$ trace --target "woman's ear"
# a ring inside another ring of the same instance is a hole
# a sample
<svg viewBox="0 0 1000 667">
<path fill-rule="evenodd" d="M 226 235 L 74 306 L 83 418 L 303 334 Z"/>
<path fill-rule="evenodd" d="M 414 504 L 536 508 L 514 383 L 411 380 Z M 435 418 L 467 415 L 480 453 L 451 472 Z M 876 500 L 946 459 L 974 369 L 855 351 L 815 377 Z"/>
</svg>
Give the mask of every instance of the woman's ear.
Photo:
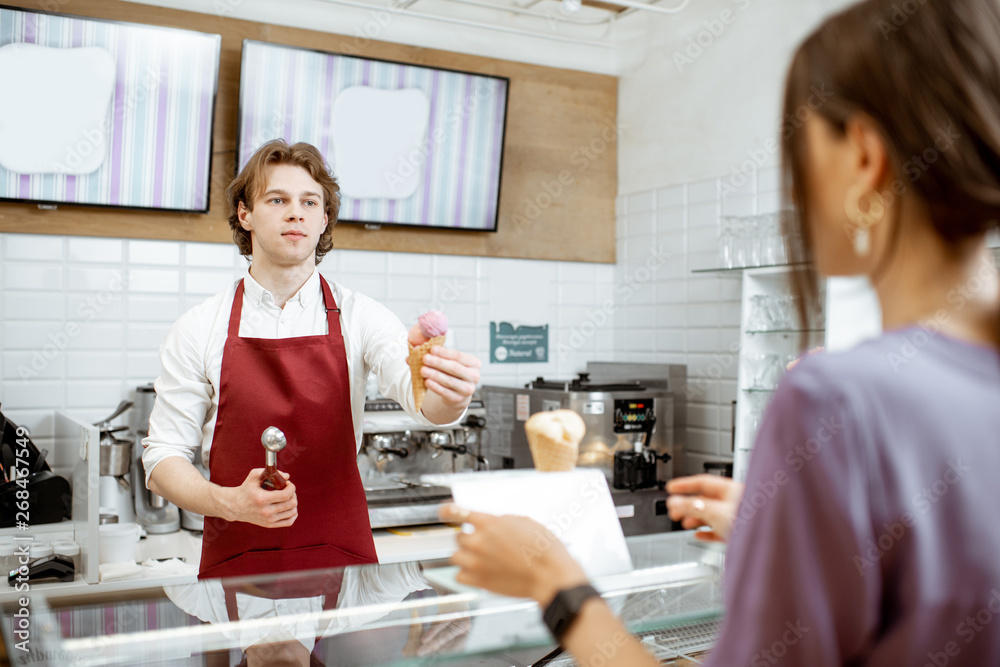
<svg viewBox="0 0 1000 667">
<path fill-rule="evenodd" d="M 857 184 L 862 191 L 882 191 L 888 188 L 891 184 L 884 182 L 889 178 L 890 172 L 889 158 L 885 141 L 878 127 L 867 115 L 857 114 L 846 123 L 845 135 L 849 146 L 849 166 L 854 173 L 853 182 Z"/>
</svg>

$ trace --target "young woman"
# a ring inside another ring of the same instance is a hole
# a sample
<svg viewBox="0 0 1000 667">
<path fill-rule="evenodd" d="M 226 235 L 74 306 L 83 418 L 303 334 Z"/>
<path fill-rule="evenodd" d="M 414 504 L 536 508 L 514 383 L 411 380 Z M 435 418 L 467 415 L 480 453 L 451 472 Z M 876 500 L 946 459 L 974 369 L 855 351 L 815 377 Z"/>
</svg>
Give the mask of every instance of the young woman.
<svg viewBox="0 0 1000 667">
<path fill-rule="evenodd" d="M 786 183 L 804 243 L 793 250 L 813 268 L 794 282 L 799 294 L 815 300 L 816 276 L 867 275 L 880 295 L 885 335 L 847 352 L 810 355 L 784 377 L 762 424 L 741 505 L 736 484 L 708 486 L 701 479 L 675 481 L 673 492 L 706 494 L 672 499 L 672 513 L 689 527 L 706 522 L 729 541 L 726 577 L 726 619 L 708 664 L 720 666 L 767 665 L 1000 665 L 1000 279 L 985 237 L 1000 218 L 1000 8 L 996 0 L 933 0 L 919 3 L 867 0 L 827 20 L 795 53 L 786 84 L 783 153 Z M 454 562 L 463 568 L 459 580 L 549 604 L 558 592 L 586 582 L 584 574 L 558 543 L 529 567 L 517 546 L 543 528 L 522 518 L 470 515 L 453 508 L 451 515 L 472 522 L 476 531 L 462 537 Z M 655 665 L 599 600 L 583 602 L 561 641 L 583 664 L 592 664 L 600 646 L 620 646 L 608 665 Z"/>
</svg>

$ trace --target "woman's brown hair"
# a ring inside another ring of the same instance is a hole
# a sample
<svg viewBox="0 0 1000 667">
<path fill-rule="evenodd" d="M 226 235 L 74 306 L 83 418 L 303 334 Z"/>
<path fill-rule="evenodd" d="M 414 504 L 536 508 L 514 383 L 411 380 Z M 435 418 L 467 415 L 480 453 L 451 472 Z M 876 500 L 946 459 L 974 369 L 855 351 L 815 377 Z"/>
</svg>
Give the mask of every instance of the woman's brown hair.
<svg viewBox="0 0 1000 667">
<path fill-rule="evenodd" d="M 996 227 L 1000 218 L 1000 4 L 995 0 L 866 0 L 826 20 L 796 51 L 789 70 L 785 90 L 782 141 L 783 186 L 795 213 L 785 216 L 784 232 L 790 260 L 809 264 L 792 273 L 803 330 L 818 298 L 818 278 L 812 266 L 812 247 L 807 224 L 809 199 L 805 177 L 806 143 L 802 125 L 808 108 L 843 133 L 849 118 L 862 112 L 879 127 L 889 158 L 896 196 L 913 196 L 926 211 L 935 231 L 944 242 L 953 248 Z M 895 224 L 895 234 L 899 234 L 903 224 Z"/>
<path fill-rule="evenodd" d="M 254 201 L 263 194 L 266 184 L 267 168 L 272 165 L 292 165 L 304 168 L 322 188 L 325 211 L 328 219 L 328 225 L 320 237 L 316 250 L 316 265 L 333 248 L 332 233 L 338 219 L 340 204 L 339 186 L 329 170 L 319 150 L 310 144 L 301 142 L 289 146 L 283 139 L 276 139 L 265 144 L 257 150 L 227 189 L 226 196 L 230 206 L 229 224 L 241 255 L 249 258 L 252 253 L 250 232 L 241 227 L 238 216 L 239 204 L 243 203 L 248 210 L 252 211 Z"/>
</svg>

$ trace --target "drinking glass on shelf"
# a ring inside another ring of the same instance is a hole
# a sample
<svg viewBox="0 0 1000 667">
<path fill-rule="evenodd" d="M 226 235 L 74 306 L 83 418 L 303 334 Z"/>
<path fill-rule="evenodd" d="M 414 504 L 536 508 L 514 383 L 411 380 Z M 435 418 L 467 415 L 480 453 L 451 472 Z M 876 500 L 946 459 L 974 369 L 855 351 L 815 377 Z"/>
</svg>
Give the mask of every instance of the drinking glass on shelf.
<svg viewBox="0 0 1000 667">
<path fill-rule="evenodd" d="M 778 305 L 778 321 L 775 328 L 787 330 L 796 328 L 795 324 L 797 312 L 797 298 L 791 295 L 783 295 L 776 297 Z"/>
<path fill-rule="evenodd" d="M 782 319 L 781 306 L 781 297 L 777 295 L 768 295 L 766 299 L 767 325 L 767 330 L 776 330 L 781 328 Z"/>
<path fill-rule="evenodd" d="M 763 331 L 768 329 L 768 324 L 766 318 L 766 295 L 757 294 L 750 297 L 749 313 L 746 325 L 746 331 Z"/>
<path fill-rule="evenodd" d="M 747 217 L 744 222 L 745 226 L 745 233 L 747 240 L 747 266 L 761 266 L 761 258 L 762 230 L 759 219 L 755 217 Z"/>
<path fill-rule="evenodd" d="M 760 237 L 760 243 L 759 258 L 761 266 L 769 266 L 774 264 L 774 237 L 770 215 L 764 215 L 759 217 Z"/>
<path fill-rule="evenodd" d="M 768 354 L 763 365 L 763 369 L 759 384 L 759 389 L 770 390 L 775 389 L 784 371 L 783 356 L 775 354 Z"/>
<path fill-rule="evenodd" d="M 811 326 L 812 328 L 821 330 L 826 328 L 826 319 L 823 294 L 813 305 L 811 316 Z"/>
<path fill-rule="evenodd" d="M 721 266 L 724 268 L 734 268 L 733 256 L 734 244 L 735 243 L 733 222 L 731 218 L 724 217 L 720 219 L 720 226 L 719 243 Z"/>
<path fill-rule="evenodd" d="M 745 219 L 740 217 L 732 217 L 734 240 L 733 259 L 735 267 L 745 267 L 748 265 L 747 254 L 747 248 L 748 244 L 747 240 Z"/>
<path fill-rule="evenodd" d="M 761 376 L 763 367 L 766 362 L 766 355 L 757 353 L 751 353 L 745 355 L 744 363 L 746 372 L 745 389 L 760 389 L 759 380 Z"/>
<path fill-rule="evenodd" d="M 753 443 L 756 441 L 756 436 L 760 426 L 763 416 L 761 412 L 751 411 L 747 415 L 744 424 L 746 430 L 746 434 L 744 442 Z"/>
<path fill-rule="evenodd" d="M 781 212 L 773 214 L 773 221 L 776 237 L 776 242 L 774 247 L 775 251 L 775 264 L 787 264 L 789 261 L 786 242 L 783 234 L 782 225 L 783 214 Z"/>
</svg>

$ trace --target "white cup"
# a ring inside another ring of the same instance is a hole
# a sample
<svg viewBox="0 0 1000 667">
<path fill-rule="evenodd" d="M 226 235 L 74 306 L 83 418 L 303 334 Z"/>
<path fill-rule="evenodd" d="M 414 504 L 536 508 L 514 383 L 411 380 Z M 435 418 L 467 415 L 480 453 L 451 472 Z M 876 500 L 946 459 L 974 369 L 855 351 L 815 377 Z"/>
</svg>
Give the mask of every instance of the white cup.
<svg viewBox="0 0 1000 667">
<path fill-rule="evenodd" d="M 120 523 L 116 524 L 104 524 L 99 526 L 99 563 L 136 562 L 136 546 L 140 537 L 140 526 L 135 523 Z"/>
</svg>

